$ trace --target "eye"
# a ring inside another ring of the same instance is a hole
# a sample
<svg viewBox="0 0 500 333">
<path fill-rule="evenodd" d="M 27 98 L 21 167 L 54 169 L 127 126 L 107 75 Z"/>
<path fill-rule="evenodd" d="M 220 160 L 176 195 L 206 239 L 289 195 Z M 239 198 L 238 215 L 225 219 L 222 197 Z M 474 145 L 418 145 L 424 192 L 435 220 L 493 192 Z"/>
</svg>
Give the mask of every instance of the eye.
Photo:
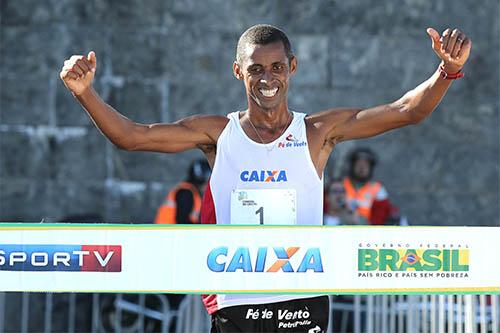
<svg viewBox="0 0 500 333">
<path fill-rule="evenodd" d="M 274 66 L 273 64 L 273 69 L 276 71 L 280 71 L 284 70 L 285 67 L 284 64 L 275 64 Z"/>
<path fill-rule="evenodd" d="M 262 67 L 258 66 L 253 66 L 255 67 L 250 67 L 248 71 L 249 71 L 250 74 L 259 74 L 263 71 Z"/>
</svg>

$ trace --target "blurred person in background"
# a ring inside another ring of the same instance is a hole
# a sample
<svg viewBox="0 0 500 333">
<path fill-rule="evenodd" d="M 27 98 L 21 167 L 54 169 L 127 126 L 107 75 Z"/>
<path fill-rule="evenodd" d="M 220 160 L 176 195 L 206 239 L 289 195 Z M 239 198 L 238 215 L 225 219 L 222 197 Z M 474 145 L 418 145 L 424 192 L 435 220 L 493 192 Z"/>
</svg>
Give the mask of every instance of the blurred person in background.
<svg viewBox="0 0 500 333">
<path fill-rule="evenodd" d="M 346 191 L 342 179 L 338 178 L 334 178 L 327 184 L 325 201 L 328 203 L 327 210 L 324 215 L 324 225 L 357 225 L 361 223 L 357 212 L 349 206 L 346 195 Z"/>
<path fill-rule="evenodd" d="M 363 147 L 353 149 L 348 156 L 348 169 L 347 176 L 343 179 L 343 184 L 346 191 L 346 195 L 349 206 L 355 209 L 360 218 L 362 224 L 379 225 L 387 224 L 392 214 L 396 209 L 391 203 L 388 197 L 388 193 L 384 186 L 379 181 L 373 180 L 373 175 L 377 160 L 375 155 L 371 149 Z"/>
<path fill-rule="evenodd" d="M 162 205 L 158 208 L 154 222 L 157 224 L 196 224 L 200 223 L 200 217 L 202 201 L 202 197 L 211 173 L 210 167 L 208 163 L 205 159 L 198 159 L 192 162 L 188 170 L 188 174 L 186 179 L 175 186 L 167 195 Z"/>
</svg>

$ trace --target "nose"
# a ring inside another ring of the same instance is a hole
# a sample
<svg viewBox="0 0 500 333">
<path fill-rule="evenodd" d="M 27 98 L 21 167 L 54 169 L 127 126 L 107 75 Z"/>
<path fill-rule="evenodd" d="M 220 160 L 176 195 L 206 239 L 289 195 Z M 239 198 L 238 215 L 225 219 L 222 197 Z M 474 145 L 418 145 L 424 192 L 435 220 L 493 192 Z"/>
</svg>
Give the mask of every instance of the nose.
<svg viewBox="0 0 500 333">
<path fill-rule="evenodd" d="M 262 75 L 262 78 L 261 76 L 260 81 L 261 83 L 270 84 L 272 80 L 272 76 L 270 72 L 266 70 Z"/>
</svg>

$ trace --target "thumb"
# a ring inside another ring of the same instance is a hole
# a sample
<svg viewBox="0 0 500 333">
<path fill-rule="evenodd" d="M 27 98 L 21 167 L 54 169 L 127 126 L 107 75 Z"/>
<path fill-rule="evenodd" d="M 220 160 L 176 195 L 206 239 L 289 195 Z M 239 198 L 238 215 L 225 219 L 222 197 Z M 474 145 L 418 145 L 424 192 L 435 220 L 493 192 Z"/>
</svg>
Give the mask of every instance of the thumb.
<svg viewBox="0 0 500 333">
<path fill-rule="evenodd" d="M 92 71 L 95 72 L 97 62 L 96 57 L 96 55 L 94 51 L 91 51 L 88 53 L 87 60 L 91 63 L 92 67 Z"/>
<path fill-rule="evenodd" d="M 440 50 L 441 46 L 440 36 L 438 32 L 434 29 L 433 28 L 429 28 L 426 30 L 432 41 L 432 46 L 434 50 Z"/>
</svg>

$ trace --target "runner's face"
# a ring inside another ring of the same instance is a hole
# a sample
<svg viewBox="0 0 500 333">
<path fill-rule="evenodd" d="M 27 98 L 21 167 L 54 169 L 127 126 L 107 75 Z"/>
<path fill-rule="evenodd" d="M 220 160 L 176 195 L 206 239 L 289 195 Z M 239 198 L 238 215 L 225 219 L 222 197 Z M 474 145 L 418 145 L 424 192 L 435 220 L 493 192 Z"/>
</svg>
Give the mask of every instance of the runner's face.
<svg viewBox="0 0 500 333">
<path fill-rule="evenodd" d="M 233 67 L 236 77 L 244 81 L 249 102 L 255 104 L 263 109 L 274 109 L 286 102 L 289 78 L 295 71 L 297 62 L 294 58 L 289 62 L 282 42 L 276 42 L 265 45 L 248 45 L 246 55 L 241 64 L 235 63 Z"/>
</svg>

